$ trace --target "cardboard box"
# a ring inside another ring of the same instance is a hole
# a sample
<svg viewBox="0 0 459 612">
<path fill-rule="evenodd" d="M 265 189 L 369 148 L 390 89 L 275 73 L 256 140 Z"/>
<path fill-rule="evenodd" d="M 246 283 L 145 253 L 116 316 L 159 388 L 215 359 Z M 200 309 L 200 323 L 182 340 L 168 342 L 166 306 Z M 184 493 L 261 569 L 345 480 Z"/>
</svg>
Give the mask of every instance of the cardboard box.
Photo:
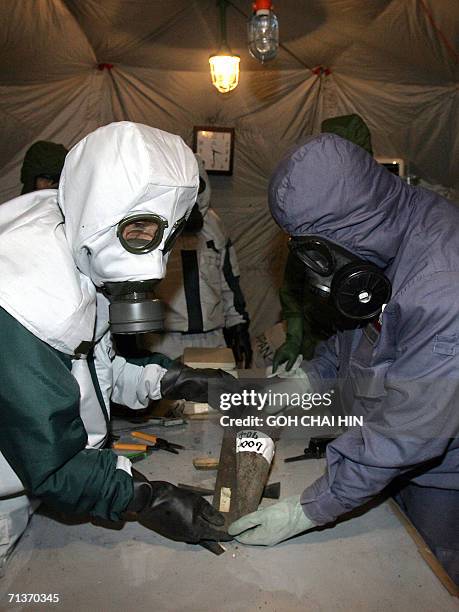
<svg viewBox="0 0 459 612">
<path fill-rule="evenodd" d="M 184 364 L 190 367 L 197 368 L 219 368 L 227 371 L 236 370 L 236 365 L 233 353 L 230 348 L 203 348 L 189 347 L 185 349 L 183 359 Z"/>
</svg>

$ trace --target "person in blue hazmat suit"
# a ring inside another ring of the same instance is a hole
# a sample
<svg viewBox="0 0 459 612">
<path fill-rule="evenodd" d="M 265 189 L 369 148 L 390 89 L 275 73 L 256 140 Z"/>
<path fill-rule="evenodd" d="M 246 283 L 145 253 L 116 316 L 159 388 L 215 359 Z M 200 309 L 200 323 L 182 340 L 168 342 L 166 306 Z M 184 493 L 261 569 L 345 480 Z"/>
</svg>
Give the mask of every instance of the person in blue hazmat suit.
<svg viewBox="0 0 459 612">
<path fill-rule="evenodd" d="M 39 501 L 61 512 L 85 514 L 109 520 L 132 519 L 168 538 L 191 543 L 228 538 L 218 529 L 224 518 L 202 498 L 160 480 L 150 482 L 131 468 L 130 461 L 105 447 L 108 441 L 109 399 L 137 410 L 146 407 L 150 399 L 168 398 L 207 401 L 209 379 L 235 379 L 220 370 L 195 370 L 154 355 L 141 366 L 116 355 L 110 333 L 129 334 L 158 328 L 161 318 L 161 305 L 153 296 L 155 285 L 165 276 L 167 257 L 196 200 L 199 179 L 196 159 L 180 137 L 140 124 L 124 122 L 107 125 L 86 136 L 67 154 L 59 188 L 32 192 L 9 201 L 0 207 L 0 324 L 2 343 L 0 358 L 0 567 L 26 526 L 30 515 Z"/>
<path fill-rule="evenodd" d="M 249 331 L 249 318 L 239 280 L 239 269 L 234 246 L 227 235 L 221 219 L 210 205 L 211 195 L 210 181 L 201 158 L 196 156 L 199 168 L 200 185 L 197 199 L 183 231 L 179 237 L 169 258 L 167 276 L 158 288 L 157 294 L 165 304 L 164 333 L 147 336 L 149 342 L 143 344 L 152 350 L 162 353 L 174 359 L 180 357 L 186 347 L 232 348 L 236 363 L 242 367 L 250 368 L 252 353 Z"/>
<path fill-rule="evenodd" d="M 273 358 L 273 372 L 275 373 L 279 366 L 284 363 L 286 371 L 290 371 L 301 353 L 303 360 L 312 359 L 316 345 L 334 335 L 335 329 L 333 319 L 323 307 L 317 309 L 317 305 L 311 298 L 307 287 L 304 282 L 304 267 L 300 261 L 293 252 L 289 252 L 286 263 L 282 286 L 279 291 L 279 296 L 282 309 L 282 316 L 286 324 L 286 337 L 284 342 L 276 351 Z M 359 115 L 351 114 L 332 117 L 323 121 L 321 125 L 321 132 L 333 133 L 349 140 L 360 146 L 372 155 L 371 133 L 366 123 Z"/>
<path fill-rule="evenodd" d="M 310 287 L 319 300 L 336 310 L 341 321 L 348 319 L 335 336 L 319 346 L 313 359 L 303 363 L 311 389 L 320 392 L 334 387 L 347 414 L 362 416 L 365 424 L 350 428 L 328 445 L 326 474 L 297 495 L 235 521 L 228 530 L 243 544 L 272 545 L 313 527 L 329 524 L 383 492 L 393 491 L 398 501 L 455 582 L 459 583 L 459 313 L 459 208 L 432 192 L 408 185 L 379 164 L 361 148 L 333 134 L 323 134 L 306 141 L 280 162 L 271 179 L 268 200 L 273 218 L 290 236 L 290 248 L 304 265 Z"/>
</svg>

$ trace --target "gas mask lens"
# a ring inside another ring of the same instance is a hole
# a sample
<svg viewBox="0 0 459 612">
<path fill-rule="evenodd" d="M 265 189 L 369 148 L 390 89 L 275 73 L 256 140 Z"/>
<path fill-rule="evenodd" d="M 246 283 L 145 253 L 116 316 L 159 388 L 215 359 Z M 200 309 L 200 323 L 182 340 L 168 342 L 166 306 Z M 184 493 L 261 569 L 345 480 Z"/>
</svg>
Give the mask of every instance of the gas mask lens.
<svg viewBox="0 0 459 612">
<path fill-rule="evenodd" d="M 308 238 L 296 237 L 291 237 L 288 242 L 289 250 L 309 268 L 314 272 L 322 276 L 329 276 L 333 271 L 335 267 L 335 262 L 332 252 L 320 241 Z"/>
<path fill-rule="evenodd" d="M 143 248 L 151 243 L 154 239 L 159 226 L 157 223 L 141 220 L 127 224 L 123 230 L 123 239 L 133 248 Z"/>
<path fill-rule="evenodd" d="M 119 223 L 118 228 L 117 235 L 123 247 L 129 252 L 136 254 L 141 254 L 149 252 L 156 248 L 161 243 L 165 230 L 168 225 L 167 220 L 157 215 L 144 214 L 133 215 L 124 219 Z"/>
</svg>

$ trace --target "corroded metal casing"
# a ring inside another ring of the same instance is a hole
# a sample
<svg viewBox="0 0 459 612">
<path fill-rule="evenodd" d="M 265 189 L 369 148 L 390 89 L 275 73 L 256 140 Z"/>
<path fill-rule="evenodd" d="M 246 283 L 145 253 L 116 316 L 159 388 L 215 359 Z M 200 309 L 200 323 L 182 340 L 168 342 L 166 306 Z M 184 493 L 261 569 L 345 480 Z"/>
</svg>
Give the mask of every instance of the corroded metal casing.
<svg viewBox="0 0 459 612">
<path fill-rule="evenodd" d="M 242 516 L 254 511 L 258 508 L 269 474 L 274 453 L 274 443 L 271 437 L 262 431 L 246 430 L 237 431 L 226 429 L 224 433 L 220 458 L 219 471 L 217 478 L 213 503 L 216 508 L 225 515 L 227 526 Z"/>
</svg>

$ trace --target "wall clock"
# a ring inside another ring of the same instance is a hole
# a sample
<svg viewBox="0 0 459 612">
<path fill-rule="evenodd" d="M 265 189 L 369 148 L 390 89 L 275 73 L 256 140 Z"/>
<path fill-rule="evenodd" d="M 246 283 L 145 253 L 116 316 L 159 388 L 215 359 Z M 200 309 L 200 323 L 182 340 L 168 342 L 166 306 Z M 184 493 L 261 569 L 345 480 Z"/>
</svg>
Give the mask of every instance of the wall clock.
<svg viewBox="0 0 459 612">
<path fill-rule="evenodd" d="M 234 140 L 234 128 L 229 128 L 210 126 L 196 126 L 194 130 L 193 150 L 201 157 L 204 163 L 206 171 L 211 174 L 216 174 L 231 175 L 233 170 Z"/>
</svg>

